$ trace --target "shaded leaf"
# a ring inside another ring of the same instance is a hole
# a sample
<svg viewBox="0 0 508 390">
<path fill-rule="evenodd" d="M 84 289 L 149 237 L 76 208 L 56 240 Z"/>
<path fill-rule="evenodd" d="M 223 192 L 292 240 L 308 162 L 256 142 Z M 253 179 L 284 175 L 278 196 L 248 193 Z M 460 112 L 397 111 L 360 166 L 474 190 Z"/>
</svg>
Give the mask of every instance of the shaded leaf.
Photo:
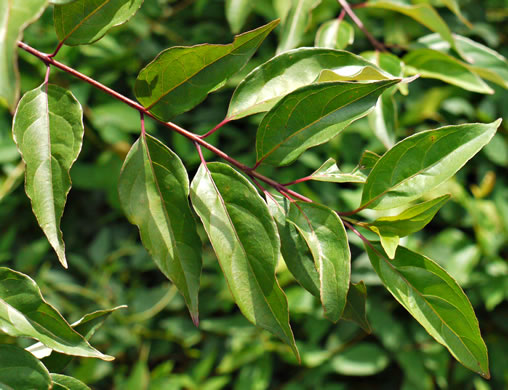
<svg viewBox="0 0 508 390">
<path fill-rule="evenodd" d="M 52 382 L 49 373 L 42 363 L 36 359 L 33 355 L 19 347 L 12 345 L 0 345 L 0 388 L 3 390 L 32 389 L 43 390 L 52 388 Z"/>
<path fill-rule="evenodd" d="M 437 0 L 438 5 L 441 4 L 446 7 L 457 16 L 457 18 L 469 28 L 473 28 L 472 24 L 465 18 L 461 11 L 458 3 L 457 0 Z M 427 2 L 432 1 L 433 0 L 423 0 Z"/>
<path fill-rule="evenodd" d="M 347 302 L 343 312 L 342 319 L 354 322 L 358 324 L 364 331 L 370 334 L 372 330 L 366 316 L 366 306 L 367 292 L 365 284 L 362 280 L 358 283 L 351 283 L 348 292 L 347 298 Z"/>
<path fill-rule="evenodd" d="M 398 143 L 380 158 L 370 173 L 365 184 L 362 195 L 361 206 L 376 209 L 386 209 L 400 206 L 418 198 L 424 193 L 434 188 L 451 177 L 492 138 L 500 124 L 501 119 L 489 124 L 468 124 L 453 126 L 448 126 L 418 133 L 406 138 Z"/>
<path fill-rule="evenodd" d="M 298 283 L 316 297 L 320 297 L 320 288 L 319 275 L 307 244 L 298 232 L 295 226 L 286 220 L 290 208 L 289 200 L 281 195 L 273 194 L 266 197 L 266 203 L 271 214 L 276 223 L 280 237 L 281 247 L 281 254 L 289 270 L 293 275 Z"/>
<path fill-rule="evenodd" d="M 347 236 L 341 220 L 335 212 L 327 207 L 311 203 L 298 202 L 290 205 L 288 220 L 294 224 L 305 240 L 312 254 L 316 268 L 319 274 L 320 289 L 320 298 L 327 318 L 335 323 L 340 319 L 346 305 L 346 299 L 349 287 L 351 268 L 351 256 Z"/>
<path fill-rule="evenodd" d="M 168 120 L 175 116 L 191 109 L 204 100 L 209 93 L 214 90 L 246 64 L 265 38 L 277 25 L 279 21 L 275 20 L 259 28 L 236 36 L 233 43 L 224 45 L 210 44 L 205 44 L 189 47 L 173 47 L 162 52 L 139 73 L 135 85 L 135 95 L 141 104 L 162 120 Z"/>
<path fill-rule="evenodd" d="M 227 165 L 220 163 L 211 163 L 206 166 L 201 165 L 191 185 L 191 198 L 193 206 L 201 220 L 216 254 L 235 301 L 247 319 L 256 325 L 273 333 L 289 345 L 298 358 L 298 352 L 290 326 L 287 300 L 275 277 L 275 269 L 278 260 L 280 245 L 276 227 L 265 203 L 256 190 L 244 177 Z"/>
<path fill-rule="evenodd" d="M 104 355 L 95 349 L 65 321 L 58 311 L 44 300 L 38 287 L 32 279 L 25 275 L 4 267 L 0 267 L 0 329 L 7 334 L 14 337 L 28 337 L 36 339 L 54 350 L 68 355 L 99 358 L 105 360 L 113 360 L 110 356 Z"/>
<path fill-rule="evenodd" d="M 89 390 L 91 389 L 78 379 L 68 376 L 57 374 L 51 373 L 51 378 L 53 382 L 53 390 Z"/>
<path fill-rule="evenodd" d="M 233 120 L 257 113 L 268 111 L 283 97 L 301 87 L 315 82 L 323 70 L 328 69 L 337 70 L 341 68 L 375 66 L 370 62 L 361 57 L 345 51 L 319 48 L 300 48 L 283 53 L 274 57 L 270 60 L 256 68 L 238 85 L 232 97 L 226 118 Z"/>
<path fill-rule="evenodd" d="M 366 246 L 372 265 L 389 291 L 397 300 L 426 330 L 436 341 L 445 346 L 456 359 L 466 367 L 489 379 L 487 349 L 481 337 L 479 326 L 472 307 L 468 299 L 456 281 L 434 262 L 426 257 L 411 251 L 403 247 L 399 247 L 394 260 L 389 261 L 379 244 L 374 244 L 375 252 L 371 247 Z"/>
<path fill-rule="evenodd" d="M 277 54 L 298 47 L 310 21 L 312 10 L 320 4 L 322 0 L 291 0 L 291 7 L 281 27 L 281 32 L 279 42 L 277 49 Z"/>
<path fill-rule="evenodd" d="M 92 43 L 103 37 L 111 28 L 126 22 L 137 12 L 144 0 L 78 0 L 68 3 L 54 6 L 54 23 L 57 36 L 59 41 L 72 46 Z"/>
<path fill-rule="evenodd" d="M 382 156 L 380 156 L 374 152 L 367 150 L 365 150 L 362 154 L 361 159 L 360 157 L 359 168 L 362 170 L 369 170 L 373 168 L 377 162 L 381 157 Z"/>
<path fill-rule="evenodd" d="M 25 189 L 27 196 L 31 199 L 32 208 L 38 222 L 55 251 L 63 266 L 67 267 L 64 244 L 60 224 L 67 196 L 71 186 L 69 171 L 80 152 L 84 133 L 81 105 L 70 92 L 58 86 L 44 84 L 39 87 L 26 93 L 20 101 L 13 122 L 13 135 L 26 166 L 25 173 Z"/>
<path fill-rule="evenodd" d="M 0 105 L 6 105 L 12 113 L 13 112 L 19 97 L 19 75 L 17 63 L 17 42 L 22 39 L 23 30 L 31 23 L 39 18 L 47 5 L 47 0 L 24 0 L 20 1 L 10 0 L 0 0 L 0 101 Z"/>
<path fill-rule="evenodd" d="M 189 182 L 186 170 L 179 157 L 162 143 L 149 135 L 143 134 L 132 147 L 124 162 L 119 181 L 119 195 L 122 206 L 129 221 L 138 226 L 143 243 L 159 268 L 177 287 L 185 299 L 194 323 L 198 325 L 198 294 L 202 264 L 201 255 L 202 243 L 197 233 L 196 226 L 188 201 L 189 189 Z"/>
<path fill-rule="evenodd" d="M 328 182 L 343 183 L 364 183 L 367 177 L 367 176 L 358 170 L 348 173 L 342 172 L 338 167 L 336 161 L 332 158 L 330 158 L 322 164 L 317 170 L 310 175 L 311 180 Z"/>
<path fill-rule="evenodd" d="M 315 39 L 315 47 L 319 47 L 335 49 L 343 49 L 354 43 L 354 29 L 352 25 L 343 20 L 334 19 L 322 24 L 317 31 Z"/>
<path fill-rule="evenodd" d="M 233 33 L 239 33 L 244 25 L 244 24 L 252 9 L 252 2 L 249 0 L 226 0 L 225 5 L 226 18 L 229 24 L 230 28 Z"/>
<path fill-rule="evenodd" d="M 374 106 L 380 94 L 387 88 L 397 83 L 401 79 L 394 79 L 368 83 L 340 82 L 330 82 L 311 85 L 300 88 L 280 100 L 264 118 L 259 126 L 256 139 L 257 161 L 275 165 L 286 165 L 294 161 L 302 153 L 309 148 L 326 142 L 335 136 L 344 128 L 354 121 L 366 115 Z"/>
<path fill-rule="evenodd" d="M 432 49 L 417 49 L 404 56 L 403 60 L 406 64 L 406 69 L 408 73 L 415 74 L 419 74 L 425 78 L 435 78 L 460 87 L 467 90 L 480 93 L 491 94 L 494 92 L 480 77 L 469 69 L 468 65 L 449 55 Z"/>
</svg>

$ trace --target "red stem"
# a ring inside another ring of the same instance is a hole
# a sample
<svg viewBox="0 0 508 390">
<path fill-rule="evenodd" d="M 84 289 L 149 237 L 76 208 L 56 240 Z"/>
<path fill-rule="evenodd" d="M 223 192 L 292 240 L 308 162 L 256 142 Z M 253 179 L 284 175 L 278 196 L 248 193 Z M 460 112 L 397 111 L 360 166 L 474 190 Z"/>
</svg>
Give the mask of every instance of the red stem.
<svg viewBox="0 0 508 390">
<path fill-rule="evenodd" d="M 144 137 L 146 133 L 145 128 L 144 113 L 140 111 L 141 130 L 141 135 Z"/>
<path fill-rule="evenodd" d="M 339 3 L 357 26 L 360 28 L 367 38 L 375 48 L 377 50 L 382 51 L 386 51 L 385 46 L 374 38 L 371 33 L 367 30 L 360 19 L 356 15 L 346 0 L 338 0 Z"/>
<path fill-rule="evenodd" d="M 227 118 L 226 118 L 222 121 L 212 129 L 203 135 L 200 136 L 201 139 L 205 139 L 206 138 L 214 133 L 231 120 Z"/>
<path fill-rule="evenodd" d="M 312 178 L 311 176 L 307 176 L 302 178 L 283 184 L 285 187 L 289 186 L 303 182 L 305 182 L 313 179 Z"/>
<path fill-rule="evenodd" d="M 108 94 L 118 100 L 126 104 L 158 122 L 164 126 L 182 135 L 192 141 L 204 147 L 252 177 L 256 178 L 266 183 L 282 193 L 283 192 L 305 202 L 313 202 L 310 199 L 296 192 L 286 188 L 281 184 L 257 172 L 253 169 L 238 161 L 228 155 L 221 150 L 202 139 L 197 135 L 171 122 L 165 122 L 159 119 L 141 105 L 110 88 L 64 64 L 58 61 L 54 60 L 51 56 L 41 52 L 22 42 L 18 42 L 18 46 L 29 53 L 42 60 L 45 64 L 54 66 L 86 82 Z"/>
</svg>

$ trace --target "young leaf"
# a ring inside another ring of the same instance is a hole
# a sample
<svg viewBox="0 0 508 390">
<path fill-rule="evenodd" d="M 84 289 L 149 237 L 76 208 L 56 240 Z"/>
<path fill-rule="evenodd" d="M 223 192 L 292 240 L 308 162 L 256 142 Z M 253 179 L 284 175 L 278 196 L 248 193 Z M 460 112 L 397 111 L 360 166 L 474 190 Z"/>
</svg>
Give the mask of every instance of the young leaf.
<svg viewBox="0 0 508 390">
<path fill-rule="evenodd" d="M 358 170 L 348 173 L 342 172 L 338 167 L 336 162 L 332 157 L 326 161 L 313 173 L 309 176 L 313 179 L 312 180 L 328 182 L 341 183 L 364 183 L 367 177 L 362 173 Z"/>
<path fill-rule="evenodd" d="M 383 144 L 387 149 L 392 148 L 396 141 L 396 130 L 398 126 L 398 122 L 397 107 L 393 95 L 394 90 L 389 90 L 384 92 L 378 100 L 374 109 L 368 116 L 369 125 L 375 135 Z"/>
<path fill-rule="evenodd" d="M 348 293 L 346 305 L 343 314 L 341 318 L 345 320 L 351 321 L 357 323 L 365 332 L 370 334 L 372 330 L 366 316 L 366 306 L 367 292 L 365 284 L 362 280 L 358 283 L 351 283 Z"/>
<path fill-rule="evenodd" d="M 191 185 L 191 198 L 193 206 L 201 220 L 216 254 L 232 295 L 246 318 L 254 324 L 271 332 L 280 338 L 290 346 L 297 357 L 299 357 L 293 334 L 289 324 L 289 314 L 287 300 L 275 277 L 275 268 L 278 260 L 280 245 L 276 227 L 265 203 L 256 190 L 244 177 L 227 165 L 220 163 L 211 163 L 206 166 L 201 165 Z"/>
<path fill-rule="evenodd" d="M 19 76 L 17 64 L 17 43 L 22 37 L 22 32 L 28 25 L 39 17 L 47 6 L 47 0 L 25 0 L 21 1 L 5 0 L 0 0 L 0 101 L 0 105 L 5 105 L 13 112 L 19 97 Z"/>
<path fill-rule="evenodd" d="M 300 88 L 280 100 L 264 118 L 258 129 L 256 139 L 257 161 L 279 166 L 288 164 L 297 159 L 299 155 L 309 148 L 326 142 L 335 136 L 344 128 L 354 121 L 366 115 L 374 106 L 380 94 L 387 88 L 399 82 L 400 78 L 368 83 L 340 82 L 330 82 L 311 85 Z"/>
<path fill-rule="evenodd" d="M 214 90 L 246 64 L 265 38 L 277 25 L 279 21 L 275 20 L 259 28 L 236 36 L 233 43 L 224 45 L 206 44 L 189 47 L 173 47 L 162 52 L 139 73 L 135 85 L 135 95 L 141 104 L 162 120 L 168 120 L 175 116 L 191 109 L 204 100 L 209 93 Z"/>
<path fill-rule="evenodd" d="M 281 28 L 281 35 L 279 45 L 277 49 L 277 54 L 298 47 L 310 20 L 312 10 L 320 4 L 322 0 L 291 0 L 292 5 L 286 18 Z"/>
<path fill-rule="evenodd" d="M 63 375 L 51 373 L 53 374 L 50 374 L 53 384 L 52 390 L 89 390 L 91 389 L 79 380 L 75 378 Z"/>
<path fill-rule="evenodd" d="M 257 113 L 268 111 L 281 99 L 288 94 L 303 86 L 313 83 L 324 69 L 334 69 L 349 68 L 353 66 L 360 67 L 370 66 L 375 67 L 372 63 L 361 57 L 345 51 L 319 48 L 301 48 L 286 52 L 275 57 L 256 68 L 238 85 L 232 97 L 226 118 L 233 120 Z"/>
<path fill-rule="evenodd" d="M 450 178 L 492 138 L 501 123 L 500 119 L 490 124 L 482 124 L 478 123 L 444 127 L 415 134 L 402 140 L 380 158 L 370 173 L 365 184 L 362 195 L 362 207 L 368 207 L 374 209 L 386 209 L 403 205 L 419 197 Z"/>
<path fill-rule="evenodd" d="M 390 261 L 379 244 L 374 244 L 373 249 L 366 246 L 371 263 L 385 286 L 396 299 L 426 330 L 434 339 L 447 348 L 450 352 L 461 364 L 486 378 L 490 377 L 488 366 L 488 359 L 486 346 L 481 337 L 479 326 L 472 307 L 468 299 L 456 281 L 434 262 L 426 257 L 411 251 L 403 247 L 399 247 L 395 258 Z"/>
<path fill-rule="evenodd" d="M 298 283 L 316 297 L 320 297 L 320 288 L 319 275 L 313 259 L 306 242 L 301 236 L 294 225 L 286 220 L 290 207 L 288 199 L 280 195 L 272 194 L 266 197 L 268 208 L 277 226 L 280 238 L 281 246 L 281 254 L 289 270 L 293 275 Z"/>
<path fill-rule="evenodd" d="M 240 32 L 244 24 L 252 9 L 252 2 L 249 0 L 226 0 L 225 5 L 226 18 L 230 26 L 231 31 L 234 33 Z"/>
<path fill-rule="evenodd" d="M 104 355 L 91 346 L 88 342 L 69 325 L 57 310 L 45 302 L 37 285 L 32 279 L 25 275 L 4 267 L 0 267 L 0 329 L 9 335 L 15 337 L 30 337 L 36 339 L 53 350 L 69 355 L 99 358 L 105 360 L 113 360 L 110 356 Z"/>
<path fill-rule="evenodd" d="M 50 242 L 63 266 L 67 267 L 64 244 L 60 227 L 60 222 L 71 183 L 69 172 L 81 149 L 84 131 L 81 105 L 74 97 L 71 92 L 55 85 L 44 84 L 34 90 L 27 92 L 21 99 L 14 117 L 13 126 L 13 135 L 26 166 L 25 179 L 25 190 L 32 203 L 32 208 L 39 224 Z"/>
<path fill-rule="evenodd" d="M 129 221 L 138 226 L 143 244 L 147 249 L 160 269 L 177 287 L 184 297 L 194 323 L 198 325 L 198 294 L 202 264 L 201 255 L 201 242 L 196 229 L 196 225 L 188 202 L 189 182 L 186 170 L 179 157 L 162 143 L 149 135 L 144 134 L 134 143 L 125 160 L 119 179 L 119 195 L 122 206 Z"/>
<path fill-rule="evenodd" d="M 143 0 L 78 0 L 59 5 L 55 5 L 54 12 L 54 23 L 57 36 L 60 42 L 72 46 L 92 43 L 103 37 L 111 28 L 127 22 L 137 11 L 141 6 Z"/>
<path fill-rule="evenodd" d="M 341 220 L 334 211 L 324 206 L 310 203 L 298 202 L 290 206 L 288 220 L 295 225 L 307 243 L 313 256 L 316 268 L 319 274 L 320 286 L 320 297 L 327 318 L 336 323 L 342 315 L 346 304 L 346 299 L 349 287 L 351 268 L 351 256 L 347 236 Z"/>
<path fill-rule="evenodd" d="M 14 345 L 0 345 L 0 388 L 3 390 L 27 389 L 48 390 L 52 388 L 52 381 L 49 373 L 42 363 L 31 354 L 21 348 Z"/>
<path fill-rule="evenodd" d="M 335 49 L 343 49 L 352 44 L 354 40 L 354 29 L 351 24 L 343 20 L 333 19 L 321 25 L 318 30 L 315 39 L 315 47 L 319 47 Z"/>
<path fill-rule="evenodd" d="M 469 69 L 468 65 L 447 54 L 431 49 L 418 49 L 412 51 L 403 58 L 406 65 L 407 72 L 413 74 L 419 74 L 423 77 L 428 78 L 435 78 L 460 87 L 467 90 L 480 93 L 490 94 L 495 93 L 480 77 Z"/>
<path fill-rule="evenodd" d="M 423 203 L 422 203 L 409 208 L 397 216 L 382 217 L 372 222 L 363 225 L 379 235 L 381 243 L 389 258 L 393 259 L 395 255 L 395 251 L 398 245 L 400 237 L 403 237 L 423 229 L 432 219 L 439 210 L 451 196 L 447 194 Z"/>
</svg>

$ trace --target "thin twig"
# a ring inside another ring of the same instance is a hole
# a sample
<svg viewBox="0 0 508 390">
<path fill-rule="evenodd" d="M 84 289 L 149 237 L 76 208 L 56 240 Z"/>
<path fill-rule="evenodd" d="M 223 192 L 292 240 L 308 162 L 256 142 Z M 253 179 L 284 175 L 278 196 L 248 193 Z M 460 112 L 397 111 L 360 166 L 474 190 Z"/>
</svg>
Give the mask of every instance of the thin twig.
<svg viewBox="0 0 508 390">
<path fill-rule="evenodd" d="M 24 50 L 40 59 L 47 65 L 52 65 L 86 82 L 135 109 L 166 127 L 182 135 L 192 141 L 204 147 L 252 177 L 256 178 L 275 188 L 277 191 L 286 193 L 297 199 L 307 202 L 312 202 L 310 199 L 294 191 L 287 189 L 281 184 L 257 172 L 251 168 L 231 157 L 221 150 L 200 138 L 200 136 L 185 129 L 171 122 L 165 122 L 157 118 L 149 111 L 141 105 L 112 89 L 66 65 L 41 52 L 22 42 L 18 42 L 18 46 Z"/>
<path fill-rule="evenodd" d="M 227 118 L 226 118 L 222 121 L 212 129 L 203 135 L 200 136 L 201 139 L 205 139 L 206 138 L 214 133 L 231 120 Z"/>
</svg>

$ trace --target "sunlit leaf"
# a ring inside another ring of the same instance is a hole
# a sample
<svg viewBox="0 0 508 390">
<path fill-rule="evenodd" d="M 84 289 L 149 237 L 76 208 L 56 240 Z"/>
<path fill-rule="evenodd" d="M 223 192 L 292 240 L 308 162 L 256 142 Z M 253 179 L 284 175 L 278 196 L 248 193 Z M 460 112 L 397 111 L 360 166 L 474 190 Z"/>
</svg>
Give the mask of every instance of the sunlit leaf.
<svg viewBox="0 0 508 390">
<path fill-rule="evenodd" d="M 268 208 L 276 223 L 280 237 L 281 247 L 281 253 L 288 268 L 298 282 L 308 291 L 312 293 L 315 297 L 320 297 L 320 286 L 319 275 L 312 256 L 306 242 L 301 236 L 294 225 L 286 220 L 290 206 L 288 199 L 280 195 L 273 194 L 266 197 Z"/>
<path fill-rule="evenodd" d="M 256 139 L 257 161 L 275 165 L 286 165 L 292 162 L 307 149 L 325 142 L 337 135 L 340 131 L 354 121 L 366 115 L 374 106 L 380 94 L 387 88 L 399 82 L 400 78 L 368 83 L 340 82 L 330 82 L 311 85 L 300 88 L 280 100 L 264 118 L 259 126 Z"/>
<path fill-rule="evenodd" d="M 75 378 L 63 375 L 51 373 L 50 375 L 53 382 L 53 386 L 52 390 L 89 390 L 91 389 L 79 380 Z"/>
<path fill-rule="evenodd" d="M 25 178 L 25 190 L 32 203 L 32 208 L 38 222 L 58 256 L 63 266 L 67 267 L 64 244 L 60 227 L 60 221 L 63 213 L 67 195 L 71 187 L 69 170 L 80 153 L 84 131 L 81 106 L 70 92 L 58 86 L 44 84 L 34 90 L 27 92 L 20 101 L 13 122 L 13 135 L 24 161 L 26 165 Z"/>
<path fill-rule="evenodd" d="M 191 196 L 192 204 L 202 222 L 216 254 L 235 301 L 247 319 L 256 325 L 275 334 L 290 346 L 298 358 L 298 352 L 290 326 L 287 300 L 275 277 L 275 269 L 279 255 L 280 245 L 275 223 L 270 215 L 266 204 L 253 186 L 242 176 L 226 164 L 218 163 L 211 163 L 206 166 L 201 165 L 191 185 Z"/>
<path fill-rule="evenodd" d="M 389 260 L 379 244 L 374 244 L 375 252 L 371 247 L 366 246 L 372 265 L 388 290 L 426 330 L 436 341 L 445 346 L 456 359 L 465 366 L 489 379 L 488 359 L 486 346 L 481 337 L 477 319 L 470 303 L 466 296 L 456 281 L 434 262 L 426 257 L 411 251 L 403 247 L 399 247 L 394 260 Z"/>
<path fill-rule="evenodd" d="M 236 33 L 240 32 L 244 24 L 252 9 L 252 2 L 249 0 L 226 0 L 225 5 L 226 18 L 230 26 L 232 32 Z"/>
<path fill-rule="evenodd" d="M 319 82 L 342 81 L 373 81 L 386 80 L 391 78 L 389 75 L 382 71 L 371 66 L 352 66 L 348 67 L 345 67 L 334 70 L 323 70 L 320 75 L 317 81 Z"/>
<path fill-rule="evenodd" d="M 297 202 L 290 205 L 288 220 L 296 226 L 304 238 L 312 254 L 316 268 L 319 274 L 320 288 L 320 298 L 327 318 L 335 323 L 340 319 L 346 305 L 346 299 L 349 287 L 351 268 L 351 255 L 347 236 L 341 220 L 335 212 L 327 207 L 312 203 Z"/>
<path fill-rule="evenodd" d="M 304 34 L 310 20 L 312 10 L 320 4 L 322 0 L 291 0 L 291 7 L 281 27 L 281 35 L 276 53 L 284 52 L 298 47 Z"/>
<path fill-rule="evenodd" d="M 0 105 L 5 105 L 13 112 L 19 97 L 19 75 L 17 63 L 17 41 L 21 40 L 23 31 L 28 25 L 39 17 L 47 6 L 47 0 L 0 0 Z"/>
<path fill-rule="evenodd" d="M 53 350 L 69 355 L 99 358 L 105 360 L 113 360 L 110 356 L 104 355 L 95 349 L 65 321 L 58 311 L 44 300 L 38 287 L 32 279 L 25 275 L 1 266 L 0 271 L 0 330 L 8 335 L 16 337 L 28 337 L 36 339 Z"/>
<path fill-rule="evenodd" d="M 260 112 L 268 111 L 283 97 L 301 87 L 315 82 L 323 70 L 328 69 L 339 71 L 344 68 L 349 70 L 353 66 L 357 69 L 368 66 L 375 67 L 372 63 L 361 57 L 345 51 L 319 48 L 302 48 L 289 51 L 276 56 L 252 71 L 237 87 L 232 97 L 226 117 L 231 120 L 240 118 Z"/>
<path fill-rule="evenodd" d="M 375 135 L 383 144 L 387 149 L 391 148 L 396 142 L 396 130 L 398 126 L 398 113 L 392 90 L 389 90 L 384 92 L 378 100 L 374 110 L 368 115 L 369 125 Z"/>
<path fill-rule="evenodd" d="M 21 348 L 14 345 L 0 345 L 0 387 L 2 390 L 33 389 L 48 390 L 52 388 L 52 382 L 49 373 L 42 363 L 31 354 Z"/>
<path fill-rule="evenodd" d="M 366 316 L 366 306 L 367 292 L 365 284 L 362 280 L 358 283 L 351 283 L 348 293 L 347 297 L 347 301 L 342 317 L 342 319 L 354 322 L 358 324 L 366 333 L 371 333 L 371 328 Z"/>
<path fill-rule="evenodd" d="M 188 47 L 173 47 L 162 52 L 138 74 L 135 86 L 135 94 L 141 104 L 162 120 L 167 120 L 194 107 L 205 99 L 207 95 L 244 66 L 248 61 L 268 34 L 276 27 L 279 21 L 275 20 L 266 25 L 245 33 L 236 36 L 233 43 L 224 45 L 206 44 Z"/>
<path fill-rule="evenodd" d="M 363 376 L 374 375 L 384 370 L 388 365 L 390 360 L 387 353 L 376 344 L 368 342 L 361 342 L 363 343 L 358 343 L 347 349 L 331 359 L 330 364 L 333 371 L 342 375 L 353 376 Z"/>
<path fill-rule="evenodd" d="M 317 31 L 315 39 L 315 47 L 319 47 L 335 49 L 343 49 L 352 44 L 354 40 L 354 29 L 352 25 L 343 20 L 334 19 L 322 24 Z"/>
<path fill-rule="evenodd" d="M 67 45 L 77 45 L 93 43 L 103 37 L 111 28 L 125 23 L 137 12 L 144 0 L 77 0 L 59 5 L 55 5 L 54 12 L 54 23 L 57 36 L 59 40 Z"/>
<path fill-rule="evenodd" d="M 418 74 L 425 78 L 435 78 L 460 87 L 467 90 L 480 93 L 491 94 L 494 92 L 480 77 L 469 69 L 468 65 L 449 55 L 432 49 L 416 49 L 408 53 L 403 59 L 406 65 L 407 72 L 413 74 Z"/>
<path fill-rule="evenodd" d="M 129 221 L 138 226 L 143 244 L 151 255 L 159 268 L 177 287 L 184 297 L 194 322 L 198 324 L 198 294 L 202 262 L 201 257 L 201 241 L 197 233 L 196 226 L 188 201 L 189 189 L 189 181 L 185 167 L 178 156 L 158 140 L 144 133 L 131 149 L 125 160 L 119 181 L 119 195 L 122 206 Z"/>
<path fill-rule="evenodd" d="M 386 209 L 403 205 L 419 197 L 424 193 L 434 188 L 451 177 L 486 144 L 491 140 L 502 120 L 488 124 L 468 124 L 444 127 L 433 130 L 424 131 L 406 138 L 398 143 L 381 157 L 370 173 L 364 186 L 361 203 L 363 207 L 378 209 Z"/>
<path fill-rule="evenodd" d="M 312 180 L 328 182 L 343 183 L 364 183 L 367 177 L 362 172 L 358 170 L 348 173 L 341 171 L 337 165 L 336 161 L 332 157 L 326 161 L 314 172 L 310 176 Z"/>
</svg>

